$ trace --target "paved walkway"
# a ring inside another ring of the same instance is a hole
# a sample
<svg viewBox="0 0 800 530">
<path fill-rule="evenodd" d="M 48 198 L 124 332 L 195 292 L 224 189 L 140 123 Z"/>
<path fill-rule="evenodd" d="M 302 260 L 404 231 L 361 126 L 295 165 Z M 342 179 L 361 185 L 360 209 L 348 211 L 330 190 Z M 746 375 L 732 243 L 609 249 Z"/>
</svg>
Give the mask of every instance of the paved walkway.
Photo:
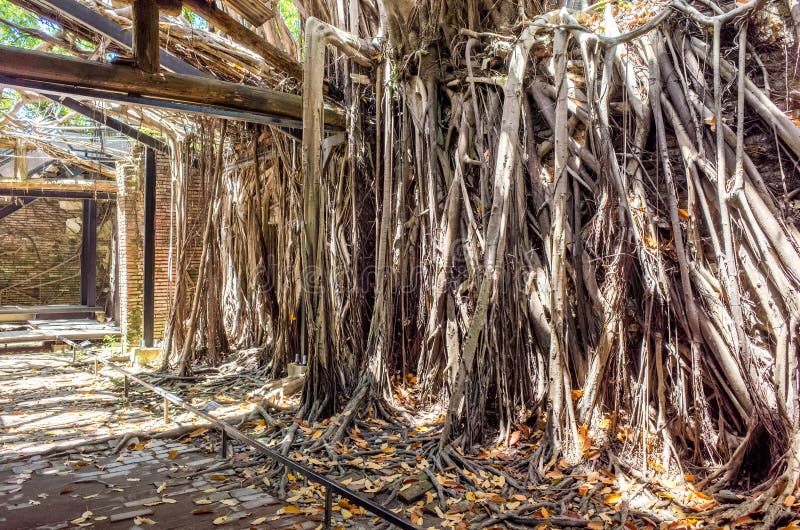
<svg viewBox="0 0 800 530">
<path fill-rule="evenodd" d="M 89 370 L 80 370 L 68 364 L 68 356 L 56 354 L 2 353 L 0 360 L 0 529 L 93 527 L 98 528 L 260 528 L 309 530 L 318 526 L 320 517 L 298 514 L 283 502 L 269 495 L 262 487 L 263 462 L 246 452 L 238 452 L 232 459 L 222 460 L 212 451 L 213 439 L 200 429 L 180 440 L 152 440 L 146 443 L 133 438 L 119 454 L 113 451 L 125 433 L 165 429 L 158 413 L 127 406 L 116 383 L 104 377 L 94 378 Z"/>
</svg>

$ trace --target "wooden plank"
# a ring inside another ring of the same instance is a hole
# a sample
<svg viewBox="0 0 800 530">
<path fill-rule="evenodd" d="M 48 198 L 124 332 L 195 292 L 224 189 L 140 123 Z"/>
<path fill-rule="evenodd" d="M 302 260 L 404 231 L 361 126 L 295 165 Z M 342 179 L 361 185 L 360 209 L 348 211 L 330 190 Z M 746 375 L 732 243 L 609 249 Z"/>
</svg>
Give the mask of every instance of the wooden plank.
<svg viewBox="0 0 800 530">
<path fill-rule="evenodd" d="M 222 0 L 223 3 L 244 18 L 251 24 L 258 27 L 274 17 L 276 14 L 274 9 L 270 3 L 263 0 Z"/>
<path fill-rule="evenodd" d="M 202 105 L 207 105 L 256 113 L 301 120 L 303 104 L 301 96 L 284 93 L 278 91 L 211 79 L 167 73 L 150 74 L 134 68 L 91 61 L 4 46 L 0 46 L 0 75 L 12 79 L 32 80 L 71 87 L 105 90 Z M 325 112 L 325 123 L 338 127 L 345 126 L 345 117 L 340 111 L 328 108 Z"/>
<path fill-rule="evenodd" d="M 114 326 L 104 324 L 92 319 L 84 318 L 79 318 L 75 319 L 41 320 L 31 320 L 27 322 L 36 329 L 53 331 L 72 330 L 82 331 L 107 329 L 112 331 L 118 329 Z"/>
<path fill-rule="evenodd" d="M 268 42 L 256 33 L 245 27 L 228 14 L 216 7 L 213 2 L 205 0 L 184 0 L 184 5 L 205 19 L 211 24 L 234 40 L 259 54 L 270 66 L 291 76 L 300 81 L 303 81 L 303 67 L 301 63 Z"/>
<path fill-rule="evenodd" d="M 148 73 L 156 73 L 159 69 L 160 38 L 159 31 L 159 7 L 155 0 L 133 0 L 133 43 L 134 59 L 138 68 Z"/>
<path fill-rule="evenodd" d="M 24 181 L 11 180 L 7 179 L 0 179 L 0 190 L 17 191 L 22 191 L 63 192 L 67 191 L 82 192 L 117 193 L 117 181 L 105 180 L 56 179 L 32 179 Z"/>
<path fill-rule="evenodd" d="M 0 306 L 0 315 L 19 314 L 64 314 L 72 312 L 81 313 L 94 313 L 102 311 L 102 308 L 95 306 L 72 305 L 63 304 L 59 305 L 27 306 L 12 305 Z"/>
<path fill-rule="evenodd" d="M 84 340 L 98 340 L 110 335 L 119 335 L 120 331 L 111 328 L 105 329 L 82 330 L 68 329 L 50 331 L 52 330 L 37 329 L 21 331 L 4 332 L 0 332 L 0 344 L 15 344 L 37 342 L 41 342 L 58 341 L 64 338 L 75 341 Z"/>
</svg>

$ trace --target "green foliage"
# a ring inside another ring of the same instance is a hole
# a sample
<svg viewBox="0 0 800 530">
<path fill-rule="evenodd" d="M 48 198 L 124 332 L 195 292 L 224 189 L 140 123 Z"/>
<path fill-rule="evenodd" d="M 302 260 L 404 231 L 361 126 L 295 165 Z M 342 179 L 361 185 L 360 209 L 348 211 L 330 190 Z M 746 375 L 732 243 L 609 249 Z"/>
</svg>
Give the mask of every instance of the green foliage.
<svg viewBox="0 0 800 530">
<path fill-rule="evenodd" d="M 201 30 L 209 30 L 210 26 L 208 22 L 203 18 L 191 11 L 187 8 L 183 6 L 182 11 L 183 16 L 187 19 L 193 28 Z"/>
<path fill-rule="evenodd" d="M 0 111 L 4 112 L 9 110 L 20 100 L 20 95 L 15 91 L 11 89 L 3 89 L 0 95 Z"/>
<path fill-rule="evenodd" d="M 111 335 L 105 335 L 103 338 L 103 344 L 105 348 L 114 348 L 118 346 L 118 343 L 117 338 Z"/>
<path fill-rule="evenodd" d="M 13 4 L 8 0 L 0 0 L 0 17 L 20 26 L 32 28 L 53 34 L 58 28 L 45 21 L 40 19 L 35 15 Z M 41 43 L 39 39 L 32 37 L 21 31 L 1 23 L 0 24 L 0 44 L 28 49 L 33 49 Z"/>
<path fill-rule="evenodd" d="M 294 40 L 299 42 L 301 35 L 301 24 L 299 12 L 291 0 L 278 0 L 277 4 L 278 12 L 286 24 Z"/>
</svg>

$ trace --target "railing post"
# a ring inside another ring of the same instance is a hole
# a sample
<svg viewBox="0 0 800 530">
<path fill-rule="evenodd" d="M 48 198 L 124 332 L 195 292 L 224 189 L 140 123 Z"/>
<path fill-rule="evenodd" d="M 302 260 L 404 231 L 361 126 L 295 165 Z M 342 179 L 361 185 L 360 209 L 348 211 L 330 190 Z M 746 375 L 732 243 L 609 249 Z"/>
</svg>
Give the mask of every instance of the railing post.
<svg viewBox="0 0 800 530">
<path fill-rule="evenodd" d="M 72 363 L 75 363 L 76 361 L 77 351 L 75 347 L 73 345 L 72 352 Z"/>
<path fill-rule="evenodd" d="M 129 384 L 128 375 L 124 376 L 124 388 L 123 386 L 124 397 L 127 399 L 129 396 Z"/>
<path fill-rule="evenodd" d="M 168 423 L 170 422 L 169 409 L 169 402 L 167 398 L 165 396 L 164 401 L 164 423 Z"/>
<path fill-rule="evenodd" d="M 223 459 L 227 459 L 228 453 L 228 437 L 227 433 L 224 428 L 221 431 L 221 456 Z"/>
<path fill-rule="evenodd" d="M 325 495 L 325 505 L 324 526 L 325 530 L 330 530 L 331 526 L 332 497 L 331 488 L 328 486 L 326 486 Z"/>
</svg>

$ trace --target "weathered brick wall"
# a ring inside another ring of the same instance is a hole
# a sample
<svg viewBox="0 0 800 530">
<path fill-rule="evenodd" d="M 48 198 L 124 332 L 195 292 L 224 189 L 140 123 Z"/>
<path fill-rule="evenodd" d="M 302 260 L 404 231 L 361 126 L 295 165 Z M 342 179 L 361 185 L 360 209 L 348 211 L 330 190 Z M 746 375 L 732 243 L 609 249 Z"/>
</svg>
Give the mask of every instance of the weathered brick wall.
<svg viewBox="0 0 800 530">
<path fill-rule="evenodd" d="M 118 278 L 120 325 L 123 337 L 129 346 L 138 346 L 142 335 L 143 273 L 143 173 L 144 162 L 142 149 L 135 145 L 129 160 L 117 162 L 117 185 L 118 267 L 120 273 Z"/>
<path fill-rule="evenodd" d="M 161 154 L 156 157 L 157 176 L 156 183 L 155 247 L 156 251 L 155 259 L 154 302 L 154 334 L 157 339 L 162 338 L 174 290 L 174 266 L 170 272 L 171 262 L 170 257 L 172 248 L 176 243 L 171 237 L 172 215 L 171 217 L 172 176 L 169 159 Z"/>
<path fill-rule="evenodd" d="M 0 220 L 0 305 L 80 304 L 80 262 L 82 219 L 82 202 L 51 199 L 39 199 Z M 108 201 L 98 201 L 98 234 L 97 305 L 103 307 L 109 295 L 109 275 L 108 266 L 110 254 L 113 204 Z"/>
<path fill-rule="evenodd" d="M 133 150 L 130 160 L 124 163 L 118 163 L 118 212 L 120 291 L 120 325 L 129 345 L 138 347 L 142 336 L 143 297 L 144 201 L 144 151 L 138 147 Z M 173 175 L 170 160 L 166 155 L 158 153 L 156 160 L 155 266 L 154 299 L 154 339 L 161 340 L 175 290 L 175 253 L 180 243 L 174 228 L 173 196 L 178 192 L 173 186 Z M 193 221 L 202 210 L 200 203 L 200 179 L 194 174 L 187 183 L 187 213 Z M 193 237 L 190 264 L 196 263 L 198 251 Z"/>
</svg>

